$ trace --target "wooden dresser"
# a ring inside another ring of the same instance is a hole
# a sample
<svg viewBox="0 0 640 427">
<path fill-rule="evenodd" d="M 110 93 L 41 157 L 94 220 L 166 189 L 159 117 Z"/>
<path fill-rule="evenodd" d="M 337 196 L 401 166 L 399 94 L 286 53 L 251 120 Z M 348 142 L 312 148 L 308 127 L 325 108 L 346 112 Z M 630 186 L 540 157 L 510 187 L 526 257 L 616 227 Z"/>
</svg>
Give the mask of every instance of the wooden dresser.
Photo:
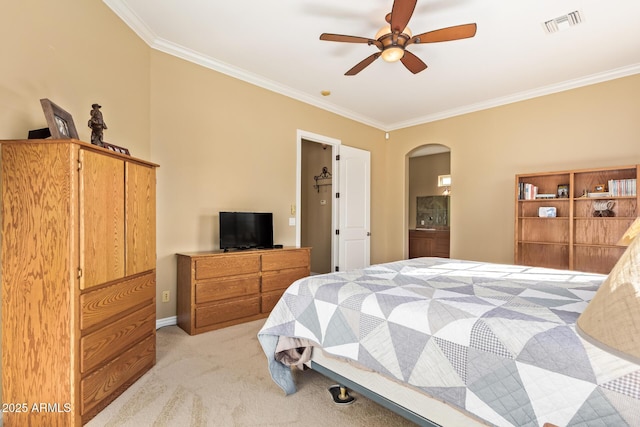
<svg viewBox="0 0 640 427">
<path fill-rule="evenodd" d="M 219 251 L 209 252 L 177 254 L 177 305 L 178 325 L 188 333 L 192 335 L 232 325 L 267 317 L 287 287 L 296 280 L 310 275 L 310 248 L 285 248 L 279 249 L 226 252 Z"/>
<path fill-rule="evenodd" d="M 9 405 L 3 415 L 5 426 L 78 426 L 87 422 L 155 364 L 156 200 L 156 165 L 75 140 L 26 140 L 22 141 L 1 141 L 2 160 L 2 401 Z"/>
</svg>

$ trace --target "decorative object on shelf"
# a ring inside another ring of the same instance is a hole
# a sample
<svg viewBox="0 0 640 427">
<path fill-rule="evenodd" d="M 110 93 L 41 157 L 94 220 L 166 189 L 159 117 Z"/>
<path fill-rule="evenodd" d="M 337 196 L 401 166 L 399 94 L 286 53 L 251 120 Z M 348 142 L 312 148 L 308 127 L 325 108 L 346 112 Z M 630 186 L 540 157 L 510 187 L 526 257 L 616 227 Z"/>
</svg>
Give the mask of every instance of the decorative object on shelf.
<svg viewBox="0 0 640 427">
<path fill-rule="evenodd" d="M 115 152 L 127 155 L 131 155 L 128 149 L 123 147 L 117 146 L 109 143 L 103 142 L 103 147 Z"/>
<path fill-rule="evenodd" d="M 103 137 L 103 130 L 107 129 L 106 123 L 104 121 L 102 113 L 100 110 L 101 109 L 101 105 L 94 103 L 90 112 L 90 118 L 88 122 L 88 127 L 92 129 L 91 138 L 91 143 L 102 147 L 104 146 Z"/>
<path fill-rule="evenodd" d="M 610 200 L 599 200 L 593 202 L 593 217 L 611 217 L 616 216 L 612 209 L 616 201 Z"/>
<path fill-rule="evenodd" d="M 544 218 L 555 218 L 557 212 L 556 207 L 539 207 L 538 212 L 538 216 Z"/>
<path fill-rule="evenodd" d="M 601 192 L 605 192 L 606 190 L 606 186 L 603 184 L 596 184 L 595 186 L 594 184 L 593 192 L 596 193 Z"/>
<path fill-rule="evenodd" d="M 77 131 L 71 115 L 60 107 L 46 98 L 40 100 L 41 105 L 48 125 L 49 130 L 53 139 L 66 139 L 68 138 L 79 139 Z"/>
<path fill-rule="evenodd" d="M 327 167 L 326 166 L 322 168 L 322 170 L 321 174 L 317 176 L 314 176 L 315 183 L 314 188 L 319 192 L 321 186 L 328 186 L 332 185 L 332 174 L 329 172 Z"/>
<path fill-rule="evenodd" d="M 590 192 L 592 193 L 587 193 L 587 196 L 590 198 L 607 198 L 612 197 L 612 194 L 608 192 Z"/>
<path fill-rule="evenodd" d="M 557 186 L 557 197 L 560 198 L 568 198 L 569 196 L 569 185 L 567 184 L 561 184 Z"/>
<path fill-rule="evenodd" d="M 28 139 L 45 139 L 51 137 L 51 133 L 49 129 L 50 128 L 40 128 L 42 129 L 29 130 L 28 135 Z"/>
</svg>

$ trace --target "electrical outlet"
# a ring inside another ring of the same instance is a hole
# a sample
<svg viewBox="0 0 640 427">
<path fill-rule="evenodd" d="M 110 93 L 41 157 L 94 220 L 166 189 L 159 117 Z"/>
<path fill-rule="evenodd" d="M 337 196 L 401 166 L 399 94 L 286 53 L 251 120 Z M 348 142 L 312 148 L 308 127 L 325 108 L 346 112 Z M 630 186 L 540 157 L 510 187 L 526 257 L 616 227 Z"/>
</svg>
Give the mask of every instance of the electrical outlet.
<svg viewBox="0 0 640 427">
<path fill-rule="evenodd" d="M 168 290 L 166 290 L 162 292 L 162 302 L 169 302 L 170 300 L 170 291 Z"/>
</svg>

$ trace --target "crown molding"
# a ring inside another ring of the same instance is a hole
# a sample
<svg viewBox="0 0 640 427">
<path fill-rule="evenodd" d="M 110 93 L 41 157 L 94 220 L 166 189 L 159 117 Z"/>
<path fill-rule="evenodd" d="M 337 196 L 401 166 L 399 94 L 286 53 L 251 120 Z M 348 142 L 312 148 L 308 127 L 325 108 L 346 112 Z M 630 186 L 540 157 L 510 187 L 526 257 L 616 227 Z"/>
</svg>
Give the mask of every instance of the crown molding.
<svg viewBox="0 0 640 427">
<path fill-rule="evenodd" d="M 640 63 L 559 83 L 448 110 L 392 124 L 385 124 L 347 109 L 323 101 L 303 92 L 270 80 L 248 71 L 233 66 L 158 37 L 137 15 L 123 0 L 104 0 L 102 1 L 144 41 L 152 48 L 263 88 L 344 117 L 387 132 L 415 126 L 466 114 L 522 101 L 628 76 L 640 73 Z"/>
<path fill-rule="evenodd" d="M 320 100 L 306 93 L 281 84 L 265 78 L 249 71 L 241 69 L 209 57 L 174 43 L 161 39 L 156 39 L 150 46 L 154 49 L 230 76 L 254 85 L 311 105 L 378 129 L 384 129 L 384 124 L 373 120 L 348 109 L 343 109 L 334 105 Z"/>
<path fill-rule="evenodd" d="M 144 41 L 150 46 L 157 38 L 157 36 L 136 13 L 121 0 L 102 0 L 128 27 L 129 27 Z"/>
<path fill-rule="evenodd" d="M 158 37 L 137 15 L 123 0 L 103 0 L 103 2 L 143 40 L 152 48 L 168 54 L 202 66 L 252 84 L 328 111 L 378 129 L 384 129 L 384 124 L 350 110 L 341 108 L 327 102 L 322 101 L 306 93 L 267 79 L 261 76 L 220 61 Z"/>
<path fill-rule="evenodd" d="M 397 130 L 440 120 L 509 104 L 565 91 L 620 78 L 640 73 L 640 64 L 633 65 L 603 72 L 580 78 L 513 94 L 508 96 L 502 97 L 441 112 L 406 121 L 396 123 L 390 127 L 387 131 Z"/>
</svg>

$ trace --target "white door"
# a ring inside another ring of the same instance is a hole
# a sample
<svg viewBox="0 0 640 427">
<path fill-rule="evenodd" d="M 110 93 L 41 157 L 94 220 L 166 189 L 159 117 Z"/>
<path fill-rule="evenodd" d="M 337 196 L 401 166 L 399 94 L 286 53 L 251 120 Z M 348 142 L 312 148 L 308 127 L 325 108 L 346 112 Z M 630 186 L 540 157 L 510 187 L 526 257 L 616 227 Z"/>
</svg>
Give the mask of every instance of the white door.
<svg viewBox="0 0 640 427">
<path fill-rule="evenodd" d="M 340 271 L 362 268 L 370 265 L 370 152 L 347 146 L 341 145 L 339 149 L 338 174 L 339 197 L 335 200 L 338 206 L 338 233 L 335 237 L 337 241 L 337 266 Z"/>
</svg>

